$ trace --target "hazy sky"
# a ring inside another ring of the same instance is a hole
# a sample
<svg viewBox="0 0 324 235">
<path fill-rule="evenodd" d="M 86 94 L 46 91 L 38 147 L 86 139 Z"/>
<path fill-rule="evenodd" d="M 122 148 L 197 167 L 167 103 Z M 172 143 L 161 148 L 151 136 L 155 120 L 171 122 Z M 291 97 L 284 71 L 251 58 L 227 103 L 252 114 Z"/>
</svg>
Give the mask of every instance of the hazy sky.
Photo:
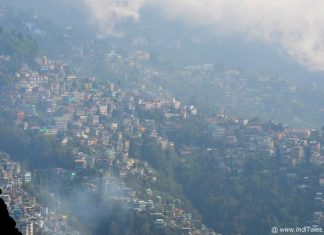
<svg viewBox="0 0 324 235">
<path fill-rule="evenodd" d="M 189 25 L 209 27 L 211 31 L 215 32 L 219 35 L 229 36 L 232 34 L 241 33 L 248 38 L 262 40 L 268 43 L 277 45 L 285 53 L 304 66 L 311 70 L 324 71 L 324 0 L 82 0 L 88 8 L 91 13 L 91 19 L 98 24 L 103 34 L 119 34 L 114 28 L 115 25 L 126 20 L 132 20 L 136 21 L 140 20 L 140 10 L 145 6 L 149 6 L 163 14 L 167 19 L 172 20 L 178 19 Z"/>
</svg>

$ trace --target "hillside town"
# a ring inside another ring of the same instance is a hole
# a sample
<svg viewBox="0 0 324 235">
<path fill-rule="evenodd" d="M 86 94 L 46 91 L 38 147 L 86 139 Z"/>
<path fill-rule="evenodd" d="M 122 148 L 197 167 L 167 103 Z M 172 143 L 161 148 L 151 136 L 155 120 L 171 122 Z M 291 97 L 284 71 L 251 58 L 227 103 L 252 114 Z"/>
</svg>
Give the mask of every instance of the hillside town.
<svg viewBox="0 0 324 235">
<path fill-rule="evenodd" d="M 74 170 L 66 169 L 57 169 L 47 170 L 46 174 L 51 175 L 53 179 L 60 177 L 67 178 L 88 169 L 94 169 L 106 172 L 109 175 L 100 179 L 85 177 L 82 183 L 85 190 L 94 191 L 99 190 L 100 185 L 109 185 L 109 191 L 117 192 L 124 197 L 118 197 L 110 192 L 111 197 L 126 203 L 131 210 L 142 211 L 149 211 L 157 229 L 169 226 L 177 229 L 183 234 L 217 234 L 207 228 L 182 207 L 181 200 L 167 201 L 151 189 L 147 188 L 144 193 L 135 191 L 130 188 L 113 183 L 117 177 L 121 179 L 127 176 L 135 177 L 143 181 L 147 181 L 153 184 L 157 181 L 157 173 L 145 163 L 141 164 L 139 160 L 133 159 L 129 156 L 130 143 L 125 136 L 140 137 L 146 130 L 147 126 L 154 126 L 154 120 L 145 120 L 141 123 L 137 114 L 137 110 L 161 109 L 166 111 L 166 115 L 185 117 L 189 115 L 196 115 L 197 110 L 192 106 L 180 106 L 180 102 L 174 99 L 164 100 L 149 100 L 141 97 L 139 92 L 127 93 L 115 87 L 114 83 L 101 84 L 97 83 L 94 77 L 80 80 L 74 75 L 67 74 L 67 67 L 63 64 L 52 63 L 45 56 L 39 60 L 39 71 L 33 71 L 26 67 L 16 74 L 17 82 L 11 87 L 7 87 L 1 98 L 1 109 L 10 113 L 14 113 L 16 117 L 16 125 L 20 127 L 25 131 L 31 133 L 38 133 L 44 136 L 58 138 L 62 146 L 69 145 L 73 147 L 73 154 Z M 174 150 L 174 144 L 166 138 L 159 135 L 156 129 L 151 129 L 151 135 L 160 145 L 163 150 L 170 149 Z M 167 113 L 168 109 L 174 109 L 178 112 L 174 114 Z M 109 174 L 112 167 L 118 176 Z M 27 229 L 33 230 L 32 224 Z M 81 146 L 88 150 L 83 152 Z M 29 180 L 32 181 L 31 176 L 29 172 Z"/>
<path fill-rule="evenodd" d="M 222 113 L 209 117 L 206 122 L 208 131 L 215 143 L 220 143 L 222 147 L 216 145 L 207 147 L 182 145 L 170 140 L 169 132 L 184 129 L 183 120 L 203 118 L 195 106 L 183 104 L 175 98 L 157 94 L 144 87 L 139 86 L 130 90 L 123 90 L 111 82 L 100 82 L 94 77 L 81 78 L 71 72 L 67 64 L 51 61 L 44 56 L 37 59 L 38 69 L 32 70 L 26 66 L 16 73 L 16 82 L 2 89 L 0 100 L 0 110 L 14 115 L 16 126 L 28 133 L 35 133 L 58 140 L 62 146 L 71 147 L 73 164 L 72 169 L 54 168 L 47 171 L 48 177 L 57 178 L 69 178 L 92 169 L 105 173 L 99 178 L 83 177 L 82 184 L 85 190 L 91 191 L 108 190 L 112 199 L 124 203 L 128 209 L 149 214 L 156 229 L 173 228 L 183 235 L 195 234 L 216 235 L 217 233 L 208 228 L 187 209 L 183 207 L 180 199 L 166 199 L 160 193 L 148 188 L 138 191 L 121 182 L 126 178 L 133 178 L 154 186 L 159 180 L 159 174 L 146 162 L 134 158 L 130 154 L 131 140 L 147 136 L 160 146 L 161 151 L 172 151 L 185 162 L 189 158 L 202 152 L 208 152 L 214 159 L 215 169 L 222 169 L 234 172 L 240 172 L 243 161 L 250 155 L 262 154 L 272 158 L 281 157 L 282 169 L 286 174 L 288 180 L 296 184 L 302 190 L 308 190 L 308 179 L 289 172 L 289 168 L 306 160 L 319 165 L 324 165 L 324 148 L 316 136 L 317 130 L 288 128 L 279 124 L 253 119 L 234 118 Z M 6 192 L 3 196 L 14 218 L 18 219 L 19 229 L 29 235 L 40 229 L 48 234 L 79 234 L 68 225 L 69 218 L 51 210 L 46 205 L 40 206 L 33 197 L 22 189 L 23 182 L 34 181 L 31 172 L 22 170 L 19 164 L 12 161 L 2 153 L 1 164 L 2 181 L 0 186 Z M 322 190 L 316 194 L 314 200 L 317 209 L 314 213 L 312 224 L 324 225 L 324 174 L 317 180 Z M 146 118 L 145 113 L 153 111 L 159 113 L 158 117 Z"/>
<path fill-rule="evenodd" d="M 23 170 L 21 164 L 13 161 L 10 158 L 6 153 L 0 152 L 0 171 L 1 187 L 3 191 L 3 195 L 1 197 L 9 207 L 10 213 L 17 223 L 17 227 L 24 235 L 43 234 L 65 234 L 78 235 L 79 233 L 68 224 L 66 215 L 54 212 L 45 205 L 38 203 L 35 197 L 29 193 L 24 189 L 23 185 L 32 182 L 31 172 Z"/>
</svg>

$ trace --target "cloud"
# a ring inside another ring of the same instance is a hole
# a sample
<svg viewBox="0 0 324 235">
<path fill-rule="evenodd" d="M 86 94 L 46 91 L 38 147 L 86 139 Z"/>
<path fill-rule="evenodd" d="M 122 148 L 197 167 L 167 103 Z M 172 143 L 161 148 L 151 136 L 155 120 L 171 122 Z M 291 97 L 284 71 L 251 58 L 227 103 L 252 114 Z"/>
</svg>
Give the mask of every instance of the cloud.
<svg viewBox="0 0 324 235">
<path fill-rule="evenodd" d="M 82 0 L 83 2 L 89 10 L 92 16 L 91 20 L 96 23 L 99 29 L 102 36 L 108 35 L 121 36 L 123 32 L 118 32 L 115 28 L 116 25 L 125 21 L 129 19 L 136 21 L 139 19 L 139 11 L 145 0 Z"/>
<path fill-rule="evenodd" d="M 248 38 L 262 40 L 278 46 L 287 54 L 299 63 L 311 70 L 324 71 L 324 0 L 239 0 L 133 0 L 126 0 L 122 1 L 112 0 L 84 0 L 91 9 L 95 18 L 99 23 L 100 27 L 108 32 L 113 32 L 114 24 L 122 22 L 123 20 L 130 19 L 138 20 L 140 15 L 140 9 L 144 6 L 150 6 L 161 12 L 166 17 L 171 20 L 181 20 L 189 25 L 209 27 L 211 30 L 219 35 L 229 36 L 239 33 L 244 35 Z"/>
</svg>

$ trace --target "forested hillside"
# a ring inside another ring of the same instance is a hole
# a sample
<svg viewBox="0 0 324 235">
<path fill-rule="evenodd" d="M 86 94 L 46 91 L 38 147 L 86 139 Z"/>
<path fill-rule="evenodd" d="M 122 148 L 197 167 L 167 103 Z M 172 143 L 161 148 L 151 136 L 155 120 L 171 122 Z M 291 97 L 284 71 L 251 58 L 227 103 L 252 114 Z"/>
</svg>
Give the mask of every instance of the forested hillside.
<svg viewBox="0 0 324 235">
<path fill-rule="evenodd" d="M 36 42 L 31 38 L 27 36 L 20 33 L 16 33 L 16 32 L 10 29 L 5 28 L 0 25 L 0 71 L 1 83 L 8 82 L 10 79 L 11 75 L 15 73 L 19 67 L 23 64 L 33 64 L 36 55 L 38 51 L 38 47 Z"/>
</svg>

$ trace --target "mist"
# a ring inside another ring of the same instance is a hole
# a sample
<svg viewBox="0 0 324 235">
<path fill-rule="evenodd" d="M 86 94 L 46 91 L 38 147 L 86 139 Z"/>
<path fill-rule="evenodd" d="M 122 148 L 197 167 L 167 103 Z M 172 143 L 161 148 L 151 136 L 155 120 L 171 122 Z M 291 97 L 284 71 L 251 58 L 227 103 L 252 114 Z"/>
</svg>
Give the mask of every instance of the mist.
<svg viewBox="0 0 324 235">
<path fill-rule="evenodd" d="M 107 173 L 103 173 L 105 174 L 99 177 L 95 177 L 91 180 L 80 184 L 74 182 L 79 180 L 74 178 L 71 182 L 77 184 L 70 188 L 69 184 L 64 177 L 49 174 L 48 183 L 49 190 L 52 196 L 50 200 L 46 202 L 50 209 L 50 210 L 67 215 L 69 222 L 78 228 L 78 230 L 82 235 L 95 234 L 105 234 L 105 232 L 110 231 L 113 221 L 126 217 L 132 211 L 129 207 L 129 200 L 128 193 L 133 191 L 125 185 L 126 184 L 119 179 L 111 176 Z M 119 226 L 125 230 L 129 229 L 125 218 L 124 224 Z M 116 217 L 116 212 L 119 217 Z"/>
<path fill-rule="evenodd" d="M 121 37 L 126 34 L 120 26 L 127 22 L 140 23 L 143 16 L 144 9 L 151 11 L 153 15 L 160 15 L 163 19 L 172 23 L 181 23 L 183 29 L 189 28 L 198 31 L 203 28 L 209 31 L 215 38 L 227 40 L 235 38 L 239 36 L 242 41 L 259 41 L 277 49 L 284 56 L 290 57 L 294 61 L 310 71 L 324 72 L 324 14 L 324 2 L 312 0 L 288 0 L 284 1 L 276 0 L 271 1 L 251 0 L 236 1 L 232 0 L 109 0 L 73 0 L 41 1 L 37 0 L 19 1 L 8 1 L 4 0 L 2 4 L 12 6 L 16 9 L 24 9 L 38 14 L 50 19 L 54 19 L 58 22 L 83 27 L 90 25 L 97 30 L 97 37 Z M 160 27 L 154 24 L 149 27 Z"/>
<path fill-rule="evenodd" d="M 137 0 L 133 1 L 127 0 L 120 1 L 114 0 L 84 0 L 83 2 L 90 12 L 90 19 L 99 25 L 101 35 L 122 35 L 114 30 L 116 25 L 127 20 L 139 21 L 141 16 L 141 9 L 144 7 L 150 7 L 155 11 L 163 15 L 166 19 L 171 21 L 180 20 L 187 27 L 206 27 L 213 33 L 219 37 L 232 37 L 238 33 L 242 34 L 245 39 L 252 40 L 256 39 L 275 46 L 281 50 L 281 52 L 289 56 L 294 60 L 309 70 L 314 71 L 324 71 L 324 16 L 322 13 L 324 10 L 324 2 L 300 0 L 288 0 L 284 1 L 276 0 L 272 1 L 250 0 L 237 1 L 233 0 L 179 0 L 175 1 L 169 0 Z"/>
<path fill-rule="evenodd" d="M 129 19 L 136 21 L 139 19 L 140 15 L 139 11 L 141 7 L 144 3 L 144 0 L 138 0 L 134 1 L 130 0 L 122 0 L 118 1 L 114 0 L 82 0 L 85 5 L 89 11 L 90 15 L 91 15 L 90 19 L 93 23 L 97 25 L 100 31 L 99 35 L 106 36 L 104 35 L 122 36 L 123 32 L 118 31 L 115 29 L 115 25 L 121 23 L 126 20 Z"/>
</svg>

